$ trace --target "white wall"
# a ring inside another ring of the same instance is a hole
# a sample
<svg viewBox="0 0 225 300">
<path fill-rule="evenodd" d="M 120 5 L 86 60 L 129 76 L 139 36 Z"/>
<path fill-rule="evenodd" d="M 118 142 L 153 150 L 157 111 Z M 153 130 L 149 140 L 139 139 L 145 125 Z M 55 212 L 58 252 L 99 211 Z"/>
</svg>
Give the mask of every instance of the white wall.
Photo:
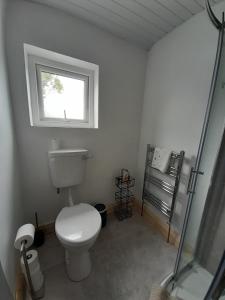
<svg viewBox="0 0 225 300">
<path fill-rule="evenodd" d="M 13 300 L 12 295 L 9 288 L 8 283 L 6 280 L 5 275 L 2 269 L 1 264 L 0 262 L 0 287 L 1 295 L 2 299 L 7 300 Z"/>
<path fill-rule="evenodd" d="M 10 287 L 13 291 L 15 280 L 15 252 L 13 244 L 17 228 L 21 221 L 21 216 L 22 206 L 20 200 L 19 177 L 17 162 L 17 150 L 11 115 L 10 97 L 8 87 L 8 81 L 6 65 L 5 48 L 5 19 L 6 1 L 0 0 L 0 78 L 0 146 L 0 160 L 1 164 L 0 169 L 0 192 L 1 190 L 0 202 L 0 264 Z M 4 279 L 0 270 L 1 276 L 0 277 L 2 287 L 6 286 L 4 282 L 1 281 Z M 1 298 L 5 292 L 1 290 Z"/>
<path fill-rule="evenodd" d="M 154 45 L 148 55 L 148 61 L 144 100 L 142 118 L 141 133 L 138 158 L 138 197 L 141 198 L 141 189 L 143 180 L 146 146 L 149 143 L 179 151 L 184 149 L 188 158 L 196 157 L 204 116 L 208 99 L 210 86 L 216 51 L 218 33 L 211 23 L 205 11 L 193 17 Z M 175 215 L 177 228 L 180 228 L 182 222 L 183 214 Z M 187 197 L 183 194 L 178 200 L 183 207 L 182 213 L 186 205 Z M 195 220 L 200 220 L 202 210 L 196 210 Z M 221 13 L 225 6 L 224 2 L 218 5 L 216 9 Z M 202 209 L 202 205 L 198 206 Z"/>
<path fill-rule="evenodd" d="M 138 145 L 139 128 L 143 95 L 145 70 L 147 56 L 146 52 L 83 21 L 48 7 L 20 0 L 22 1 L 12 1 L 9 10 L 7 32 L 8 39 L 7 46 L 12 94 L 13 98 L 14 112 L 23 169 L 24 196 L 26 215 L 26 219 L 32 219 L 35 210 L 39 211 L 41 223 L 53 221 L 60 208 L 65 205 L 64 200 L 66 196 L 62 194 L 58 196 L 49 179 L 47 156 L 49 142 L 53 137 L 61 140 L 64 147 L 85 147 L 93 153 L 94 158 L 88 161 L 87 175 L 85 183 L 74 192 L 74 196 L 80 201 L 94 202 L 98 201 L 106 203 L 114 200 L 114 178 L 122 167 L 128 168 L 134 174 L 136 166 L 136 160 Z M 23 52 L 23 42 L 25 42 L 100 65 L 100 128 L 96 130 L 90 129 L 31 128 L 29 124 Z"/>
</svg>

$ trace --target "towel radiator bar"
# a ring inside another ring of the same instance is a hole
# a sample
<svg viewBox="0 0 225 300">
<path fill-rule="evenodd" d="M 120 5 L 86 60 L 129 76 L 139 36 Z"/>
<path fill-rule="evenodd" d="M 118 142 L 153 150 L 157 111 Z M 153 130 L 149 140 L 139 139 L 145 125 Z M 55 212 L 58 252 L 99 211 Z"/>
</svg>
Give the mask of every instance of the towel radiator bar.
<svg viewBox="0 0 225 300">
<path fill-rule="evenodd" d="M 170 237 L 171 225 L 174 212 L 175 204 L 178 191 L 179 187 L 180 179 L 182 168 L 185 152 L 181 151 L 180 153 L 172 152 L 170 156 L 167 170 L 165 174 L 168 177 L 173 180 L 173 184 L 157 177 L 152 174 L 153 170 L 162 174 L 164 174 L 152 167 L 152 161 L 155 149 L 156 148 L 148 144 L 147 146 L 147 150 L 145 168 L 143 188 L 142 199 L 142 206 L 141 215 L 143 215 L 143 210 L 146 201 L 152 205 L 164 215 L 168 218 L 168 231 L 167 242 L 169 242 Z M 171 198 L 171 205 L 162 200 L 150 190 L 149 184 L 153 185 L 157 190 L 162 191 L 166 194 Z"/>
</svg>

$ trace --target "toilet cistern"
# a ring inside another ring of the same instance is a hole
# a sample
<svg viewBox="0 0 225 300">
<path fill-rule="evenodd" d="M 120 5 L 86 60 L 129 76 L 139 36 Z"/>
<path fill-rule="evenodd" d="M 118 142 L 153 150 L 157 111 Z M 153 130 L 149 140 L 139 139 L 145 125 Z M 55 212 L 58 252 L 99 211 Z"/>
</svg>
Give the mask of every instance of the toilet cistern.
<svg viewBox="0 0 225 300">
<path fill-rule="evenodd" d="M 68 188 L 68 205 L 73 207 L 74 203 L 72 197 L 72 187 L 78 185 L 82 183 L 85 175 L 86 165 L 86 160 L 88 157 L 88 150 L 84 149 L 59 149 L 53 150 L 48 152 L 49 164 L 51 179 L 53 184 L 57 189 L 64 188 Z"/>
<path fill-rule="evenodd" d="M 84 149 L 61 149 L 59 150 L 53 150 L 48 152 L 49 164 L 50 174 L 53 186 L 57 188 L 65 188 L 72 187 L 78 185 L 82 183 L 84 179 L 86 168 L 86 161 L 88 157 L 88 150 Z"/>
</svg>

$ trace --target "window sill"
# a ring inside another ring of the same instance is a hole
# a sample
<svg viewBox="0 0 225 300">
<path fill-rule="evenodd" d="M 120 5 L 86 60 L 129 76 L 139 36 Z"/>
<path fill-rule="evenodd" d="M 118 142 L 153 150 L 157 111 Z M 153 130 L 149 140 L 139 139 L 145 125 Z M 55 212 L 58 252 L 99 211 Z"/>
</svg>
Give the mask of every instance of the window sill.
<svg viewBox="0 0 225 300">
<path fill-rule="evenodd" d="M 52 128 L 63 128 L 86 129 L 97 129 L 99 128 L 98 125 L 92 126 L 94 125 L 82 123 L 75 124 L 73 123 L 66 123 L 48 122 L 43 122 L 43 121 L 39 123 L 34 123 L 30 126 L 33 127 Z"/>
</svg>

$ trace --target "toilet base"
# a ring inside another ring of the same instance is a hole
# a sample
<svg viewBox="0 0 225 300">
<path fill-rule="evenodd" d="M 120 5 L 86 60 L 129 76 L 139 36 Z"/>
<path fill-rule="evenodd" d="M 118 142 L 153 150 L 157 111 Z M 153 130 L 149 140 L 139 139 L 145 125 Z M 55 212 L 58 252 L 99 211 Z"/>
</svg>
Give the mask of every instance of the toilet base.
<svg viewBox="0 0 225 300">
<path fill-rule="evenodd" d="M 90 274 L 91 270 L 91 261 L 89 251 L 87 251 L 80 253 L 74 253 L 70 251 L 66 250 L 65 251 L 65 260 L 67 273 L 70 280 L 75 281 L 80 281 L 86 278 Z"/>
</svg>

